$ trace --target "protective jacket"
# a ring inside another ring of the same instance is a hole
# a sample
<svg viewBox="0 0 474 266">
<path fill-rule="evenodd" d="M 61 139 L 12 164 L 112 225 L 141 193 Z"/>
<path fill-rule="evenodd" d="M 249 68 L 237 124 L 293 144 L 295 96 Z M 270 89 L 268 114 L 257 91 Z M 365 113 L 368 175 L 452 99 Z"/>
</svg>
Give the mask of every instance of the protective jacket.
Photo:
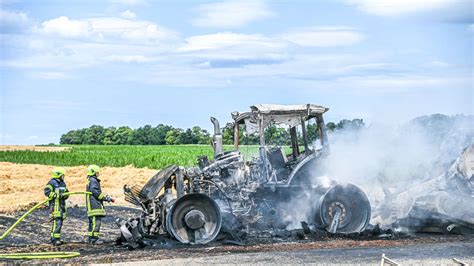
<svg viewBox="0 0 474 266">
<path fill-rule="evenodd" d="M 60 218 L 65 219 L 67 214 L 66 204 L 66 200 L 69 196 L 61 196 L 65 193 L 70 191 L 66 188 L 66 184 L 62 178 L 52 178 L 48 183 L 44 189 L 44 194 L 48 197 L 49 201 L 49 207 L 52 214 L 53 218 Z"/>
<path fill-rule="evenodd" d="M 104 199 L 106 195 L 102 193 L 100 183 L 100 179 L 99 179 L 94 175 L 92 176 L 87 176 L 88 180 L 86 188 L 86 191 L 92 193 L 92 195 L 87 194 L 86 196 L 87 212 L 88 217 L 97 216 L 105 216 L 106 214 L 103 203 Z"/>
</svg>

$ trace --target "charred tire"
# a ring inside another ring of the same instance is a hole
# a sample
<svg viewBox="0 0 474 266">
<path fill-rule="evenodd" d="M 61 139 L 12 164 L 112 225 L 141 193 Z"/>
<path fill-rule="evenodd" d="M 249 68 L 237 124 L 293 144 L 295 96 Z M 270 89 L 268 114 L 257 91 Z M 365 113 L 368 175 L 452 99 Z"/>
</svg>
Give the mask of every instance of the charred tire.
<svg viewBox="0 0 474 266">
<path fill-rule="evenodd" d="M 167 216 L 166 223 L 167 231 L 181 243 L 200 244 L 207 244 L 216 238 L 220 231 L 222 222 L 222 218 L 220 209 L 217 203 L 211 198 L 204 194 L 192 193 L 179 198 L 170 210 Z"/>
<path fill-rule="evenodd" d="M 357 233 L 363 231 L 369 223 L 371 216 L 371 210 L 370 203 L 365 193 L 358 187 L 352 184 L 348 184 L 344 185 L 337 185 L 331 188 L 322 196 L 320 198 L 315 207 L 314 216 L 315 222 L 322 227 L 328 228 L 332 221 L 335 209 L 339 209 L 340 213 L 339 225 L 337 228 L 336 233 Z"/>
</svg>

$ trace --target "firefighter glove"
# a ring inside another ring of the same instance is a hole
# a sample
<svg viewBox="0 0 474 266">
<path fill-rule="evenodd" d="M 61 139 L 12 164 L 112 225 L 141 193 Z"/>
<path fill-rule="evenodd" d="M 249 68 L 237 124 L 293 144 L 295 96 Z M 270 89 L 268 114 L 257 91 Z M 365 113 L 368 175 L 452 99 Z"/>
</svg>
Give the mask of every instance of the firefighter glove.
<svg viewBox="0 0 474 266">
<path fill-rule="evenodd" d="M 104 201 L 111 202 L 115 202 L 115 199 L 114 199 L 108 195 L 106 195 L 104 199 L 106 200 Z"/>
</svg>

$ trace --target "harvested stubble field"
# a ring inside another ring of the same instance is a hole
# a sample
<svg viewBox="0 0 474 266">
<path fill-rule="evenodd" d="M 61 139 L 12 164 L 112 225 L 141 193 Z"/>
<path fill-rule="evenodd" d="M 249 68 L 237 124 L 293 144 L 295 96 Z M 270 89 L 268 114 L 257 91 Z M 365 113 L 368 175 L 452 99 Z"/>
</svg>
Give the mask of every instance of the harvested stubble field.
<svg viewBox="0 0 474 266">
<path fill-rule="evenodd" d="M 40 152 L 56 152 L 65 151 L 70 149 L 70 147 L 56 146 L 35 146 L 15 145 L 0 145 L 0 151 L 22 151 L 26 150 Z"/>
<path fill-rule="evenodd" d="M 50 178 L 50 173 L 54 166 L 31 164 L 17 164 L 5 162 L 0 162 L 0 200 L 0 212 L 10 212 L 20 210 L 24 210 L 36 203 L 45 199 L 43 192 L 44 187 Z M 129 166 L 120 168 L 110 167 L 103 167 L 101 178 L 101 182 L 103 191 L 117 198 L 119 205 L 127 205 L 123 198 L 123 184 L 143 184 L 152 176 L 157 172 L 157 170 L 145 168 L 136 168 Z M 70 191 L 85 191 L 86 183 L 86 166 L 76 166 L 72 167 L 66 167 L 66 176 L 65 180 Z M 85 205 L 85 197 L 81 196 L 72 196 L 69 200 L 72 204 Z"/>
</svg>

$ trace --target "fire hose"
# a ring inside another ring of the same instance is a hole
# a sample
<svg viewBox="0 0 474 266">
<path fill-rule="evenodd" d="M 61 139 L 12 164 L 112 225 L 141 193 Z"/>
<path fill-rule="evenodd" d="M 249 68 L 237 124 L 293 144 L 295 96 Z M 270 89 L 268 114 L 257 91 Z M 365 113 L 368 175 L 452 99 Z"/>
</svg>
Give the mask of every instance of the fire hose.
<svg viewBox="0 0 474 266">
<path fill-rule="evenodd" d="M 78 252 L 64 252 L 60 251 L 58 252 L 45 252 L 23 253 L 8 253 L 0 254 L 0 259 L 42 259 L 63 258 L 70 258 L 79 256 L 81 254 Z M 0 237 L 0 241 L 4 239 L 18 224 L 33 212 L 49 201 L 49 199 L 47 199 L 37 204 L 31 208 L 24 214 L 9 228 Z M 90 192 L 69 192 L 62 194 L 63 196 L 76 195 L 87 195 L 92 193 Z"/>
</svg>

